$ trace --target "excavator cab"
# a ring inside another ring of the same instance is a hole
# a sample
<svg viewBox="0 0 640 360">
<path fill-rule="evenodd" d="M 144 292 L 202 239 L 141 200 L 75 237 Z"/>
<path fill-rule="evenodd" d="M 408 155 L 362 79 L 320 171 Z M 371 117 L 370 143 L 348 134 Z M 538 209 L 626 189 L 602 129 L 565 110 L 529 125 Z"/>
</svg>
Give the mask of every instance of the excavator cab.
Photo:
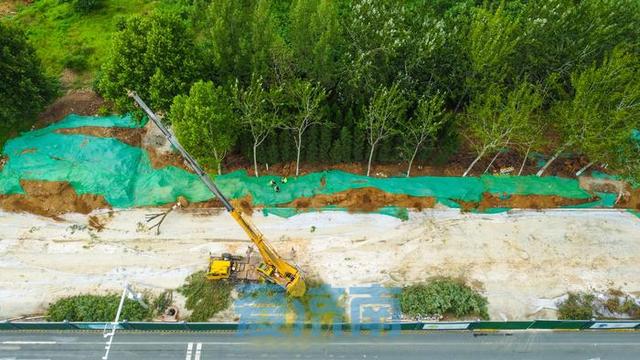
<svg viewBox="0 0 640 360">
<path fill-rule="evenodd" d="M 233 272 L 236 268 L 236 262 L 242 258 L 225 253 L 221 256 L 210 256 L 209 268 L 206 277 L 210 280 L 220 280 L 227 279 L 231 277 Z"/>
</svg>

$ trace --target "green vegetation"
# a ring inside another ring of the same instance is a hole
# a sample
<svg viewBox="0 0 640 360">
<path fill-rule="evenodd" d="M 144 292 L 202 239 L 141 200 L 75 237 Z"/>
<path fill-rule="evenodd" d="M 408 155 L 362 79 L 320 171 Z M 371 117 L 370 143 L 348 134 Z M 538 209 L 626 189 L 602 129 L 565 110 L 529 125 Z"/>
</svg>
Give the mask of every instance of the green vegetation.
<svg viewBox="0 0 640 360">
<path fill-rule="evenodd" d="M 55 95 L 57 88 L 55 81 L 44 75 L 40 61 L 36 56 L 33 47 L 28 44 L 26 37 L 22 31 L 13 26 L 0 22 L 0 148 L 8 137 L 17 135 L 21 131 L 27 130 L 35 120 L 36 116 Z"/>
<path fill-rule="evenodd" d="M 133 109 L 125 90 L 135 90 L 159 112 L 167 113 L 176 96 L 187 96 L 194 83 L 202 81 L 231 96 L 233 106 L 225 121 L 239 131 L 230 150 L 253 159 L 256 175 L 260 165 L 282 162 L 331 162 L 408 163 L 407 175 L 414 162 L 444 162 L 457 151 L 476 152 L 465 173 L 485 171 L 506 148 L 526 162 L 531 152 L 553 155 L 547 166 L 564 153 L 584 156 L 630 178 L 640 178 L 640 148 L 631 139 L 631 129 L 640 127 L 640 3 L 635 0 L 599 1 L 548 0 L 544 1 L 405 0 L 399 7 L 397 1 L 383 0 L 197 0 L 128 1 L 116 0 L 42 0 L 20 9 L 16 16 L 6 19 L 28 29 L 29 38 L 51 74 L 59 75 L 64 67 L 83 73 L 80 82 L 97 77 L 96 89 L 122 112 Z M 196 157 L 215 168 L 221 163 L 207 158 L 207 146 L 216 141 L 200 122 L 182 136 L 192 136 L 199 126 L 205 139 L 192 147 L 203 147 Z M 493 155 L 488 167 L 483 164 Z"/>
<path fill-rule="evenodd" d="M 604 319 L 640 319 L 640 307 L 632 297 L 618 290 L 610 289 L 604 296 L 604 300 L 591 293 L 581 292 L 568 292 L 568 298 L 558 304 L 558 318 L 562 320 L 579 320 Z"/>
<path fill-rule="evenodd" d="M 71 58 L 82 58 L 86 65 L 85 81 L 89 81 L 104 61 L 110 47 L 113 34 L 116 30 L 118 24 L 131 14 L 145 13 L 157 7 L 159 1 L 131 0 L 106 0 L 102 1 L 90 0 L 40 0 L 19 8 L 17 15 L 5 21 L 14 22 L 26 30 L 30 41 L 49 74 L 58 76 Z M 90 9 L 90 3 L 99 4 L 99 9 L 86 13 L 82 11 L 76 11 L 76 7 Z"/>
<path fill-rule="evenodd" d="M 563 320 L 591 320 L 594 316 L 594 305 L 595 297 L 593 294 L 583 293 L 576 293 L 570 292 L 566 300 L 559 304 L 558 309 L 558 319 Z"/>
<path fill-rule="evenodd" d="M 187 320 L 194 322 L 203 322 L 207 321 L 217 313 L 226 309 L 230 305 L 232 284 L 226 281 L 211 281 L 207 280 L 205 271 L 199 271 L 189 276 L 183 286 L 177 290 L 186 297 L 186 308 L 192 312 Z"/>
<path fill-rule="evenodd" d="M 192 86 L 188 96 L 181 95 L 174 98 L 169 115 L 176 135 L 181 139 L 181 143 L 189 153 L 201 159 L 202 165 L 218 169 L 218 173 L 221 174 L 221 164 L 228 151 L 230 151 L 235 143 L 238 129 L 234 126 L 230 95 L 221 87 L 214 87 L 213 83 L 200 81 Z"/>
<path fill-rule="evenodd" d="M 400 297 L 401 310 L 403 314 L 414 317 L 419 317 L 439 315 L 447 317 L 453 316 L 457 318 L 479 317 L 483 319 L 488 319 L 487 300 L 477 292 L 461 282 L 454 279 L 446 278 L 440 278 L 432 280 L 425 284 L 414 285 L 403 288 Z"/>
<path fill-rule="evenodd" d="M 120 300 L 120 294 L 111 294 L 107 295 L 79 295 L 60 299 L 50 305 L 47 314 L 48 321 L 82 321 L 89 322 L 96 321 L 105 322 L 114 320 Z M 121 317 L 122 320 L 136 321 L 146 321 L 151 320 L 153 313 L 153 309 L 146 309 L 137 302 L 133 300 L 125 299 L 125 303 L 122 310 Z"/>
</svg>

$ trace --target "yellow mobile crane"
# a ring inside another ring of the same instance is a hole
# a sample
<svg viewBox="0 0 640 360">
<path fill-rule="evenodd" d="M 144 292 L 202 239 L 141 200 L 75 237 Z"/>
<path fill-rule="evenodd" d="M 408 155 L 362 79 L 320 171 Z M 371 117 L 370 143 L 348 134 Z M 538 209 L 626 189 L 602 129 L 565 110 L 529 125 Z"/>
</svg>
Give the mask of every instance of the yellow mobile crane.
<svg viewBox="0 0 640 360">
<path fill-rule="evenodd" d="M 263 235 L 249 222 L 244 218 L 239 210 L 234 208 L 209 177 L 198 164 L 179 143 L 176 139 L 160 121 L 156 115 L 135 92 L 129 91 L 128 95 L 132 97 L 149 118 L 161 131 L 170 143 L 179 151 L 190 168 L 194 171 L 215 197 L 221 201 L 234 220 L 240 225 L 258 249 L 264 262 L 256 268 L 260 276 L 285 288 L 288 294 L 295 297 L 301 297 L 306 291 L 306 286 L 299 269 L 295 266 L 290 264 L 277 254 L 275 250 L 266 242 Z M 233 270 L 235 258 L 229 255 L 220 257 L 211 257 L 207 277 L 214 280 L 229 278 Z"/>
</svg>

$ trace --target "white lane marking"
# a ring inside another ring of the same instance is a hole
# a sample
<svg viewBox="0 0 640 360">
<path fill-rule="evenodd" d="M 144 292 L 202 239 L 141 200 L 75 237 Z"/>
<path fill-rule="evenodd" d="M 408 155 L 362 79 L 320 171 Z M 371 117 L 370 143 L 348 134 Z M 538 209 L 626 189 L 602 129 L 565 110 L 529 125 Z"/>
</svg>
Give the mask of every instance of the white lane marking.
<svg viewBox="0 0 640 360">
<path fill-rule="evenodd" d="M 189 342 L 187 346 L 186 356 L 185 360 L 191 360 L 193 347 L 193 342 Z"/>
<path fill-rule="evenodd" d="M 197 345 L 194 360 L 200 360 L 201 357 L 202 343 L 197 343 Z"/>
<path fill-rule="evenodd" d="M 35 345 L 46 345 L 55 344 L 58 342 L 54 341 L 3 341 L 2 344 L 16 344 Z"/>
</svg>

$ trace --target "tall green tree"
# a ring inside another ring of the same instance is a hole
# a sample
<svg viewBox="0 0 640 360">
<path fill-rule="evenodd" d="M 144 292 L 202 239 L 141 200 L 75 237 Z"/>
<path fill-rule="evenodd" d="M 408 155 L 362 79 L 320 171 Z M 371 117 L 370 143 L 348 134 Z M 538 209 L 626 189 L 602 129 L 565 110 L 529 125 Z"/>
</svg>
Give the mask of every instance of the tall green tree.
<svg viewBox="0 0 640 360">
<path fill-rule="evenodd" d="M 301 76 L 318 82 L 327 89 L 333 89 L 338 80 L 339 58 L 344 46 L 342 30 L 340 26 L 336 1 L 330 0 L 296 0 L 292 3 L 289 16 L 290 26 L 289 36 L 291 45 L 292 54 L 297 71 Z"/>
<path fill-rule="evenodd" d="M 259 176 L 257 157 L 258 148 L 266 139 L 270 135 L 278 128 L 282 126 L 282 120 L 279 114 L 274 111 L 273 99 L 280 97 L 281 89 L 273 89 L 269 91 L 265 90 L 263 86 L 263 82 L 261 78 L 255 77 L 250 86 L 243 89 L 236 83 L 233 89 L 235 107 L 240 119 L 240 123 L 245 130 L 250 133 L 253 141 L 252 149 L 255 177 Z"/>
<path fill-rule="evenodd" d="M 364 111 L 364 117 L 358 122 L 358 126 L 366 131 L 368 141 L 370 148 L 366 175 L 369 176 L 373 157 L 376 146 L 383 140 L 388 138 L 398 132 L 400 122 L 404 117 L 408 105 L 398 85 L 394 84 L 390 88 L 380 86 L 374 93 L 369 104 Z"/>
<path fill-rule="evenodd" d="M 178 15 L 165 12 L 155 12 L 150 15 L 130 17 L 121 30 L 115 34 L 109 56 L 102 67 L 96 88 L 105 98 L 114 102 L 117 108 L 123 111 L 133 109 L 133 104 L 127 96 L 127 90 L 135 90 L 141 97 L 151 99 L 151 107 L 164 111 L 168 110 L 174 97 L 179 94 L 187 93 L 192 84 L 199 79 L 202 62 L 201 53 L 195 43 L 195 35 Z"/>
<path fill-rule="evenodd" d="M 45 74 L 33 47 L 28 44 L 25 34 L 21 30 L 0 21 L 0 147 L 6 138 L 30 127 L 36 116 L 55 96 L 57 92 L 57 82 Z"/>
<path fill-rule="evenodd" d="M 538 87 L 527 82 L 522 82 L 513 91 L 507 91 L 495 85 L 491 86 L 481 95 L 473 99 L 466 112 L 464 128 L 462 132 L 476 152 L 477 156 L 461 176 L 467 176 L 479 160 L 485 155 L 513 143 L 515 139 L 530 134 L 535 113 L 542 104 L 542 96 Z"/>
<path fill-rule="evenodd" d="M 236 142 L 238 131 L 238 120 L 233 111 L 231 98 L 224 88 L 214 86 L 212 82 L 199 81 L 192 86 L 188 95 L 180 95 L 175 97 L 169 113 L 169 117 L 177 137 L 186 150 L 205 166 L 209 168 L 217 168 L 218 175 L 222 173 L 222 163 L 226 155 L 232 148 Z"/>
<path fill-rule="evenodd" d="M 437 93 L 431 96 L 424 96 L 417 100 L 417 108 L 414 115 L 405 121 L 400 123 L 402 131 L 402 153 L 408 158 L 408 164 L 406 176 L 409 177 L 413 163 L 419 150 L 428 142 L 435 140 L 438 133 L 446 121 L 444 109 L 444 97 L 441 93 Z"/>
<path fill-rule="evenodd" d="M 562 140 L 554 156 L 536 173 L 540 177 L 565 149 L 570 149 L 585 154 L 590 160 L 622 167 L 626 158 L 634 155 L 634 145 L 629 141 L 634 128 L 640 127 L 640 79 L 638 75 L 640 68 L 640 58 L 624 48 L 616 48 L 601 64 L 594 64 L 582 72 L 574 72 L 571 78 L 574 95 L 572 99 L 558 104 L 554 110 L 557 129 L 562 135 Z"/>
<path fill-rule="evenodd" d="M 287 86 L 293 111 L 289 116 L 285 117 L 285 121 L 282 127 L 292 133 L 296 148 L 296 176 L 299 175 L 300 156 L 302 147 L 303 135 L 310 126 L 327 125 L 327 120 L 321 112 L 321 108 L 327 97 L 326 91 L 318 84 L 314 84 L 307 81 L 297 81 Z"/>
</svg>

